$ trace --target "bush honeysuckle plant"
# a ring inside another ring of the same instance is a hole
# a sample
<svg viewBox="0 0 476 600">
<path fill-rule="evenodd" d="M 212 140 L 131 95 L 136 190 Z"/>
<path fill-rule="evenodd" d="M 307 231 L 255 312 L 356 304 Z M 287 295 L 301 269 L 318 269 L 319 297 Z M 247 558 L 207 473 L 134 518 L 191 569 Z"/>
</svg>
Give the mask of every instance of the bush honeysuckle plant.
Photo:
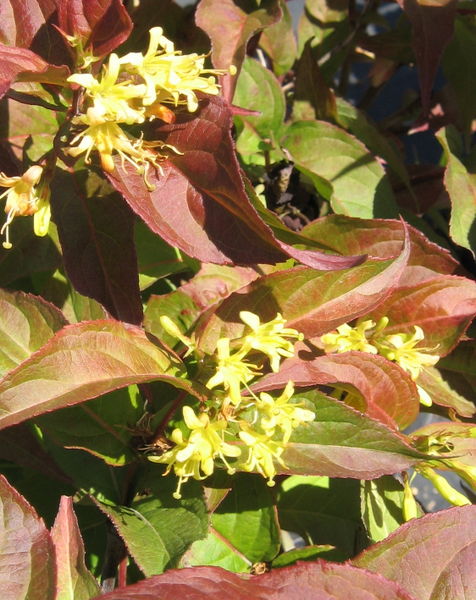
<svg viewBox="0 0 476 600">
<path fill-rule="evenodd" d="M 188 7 L 173 1 L 4 0 L 0 13 L 0 101 L 1 105 L 0 200 L 2 209 L 0 261 L 0 426 L 2 534 L 0 592 L 2 600 L 49 600 L 210 598 L 226 594 L 237 600 L 370 597 L 400 600 L 466 598 L 476 587 L 476 518 L 475 331 L 473 321 L 476 312 L 475 171 L 476 75 L 466 59 L 476 53 L 476 15 L 471 2 L 332 2 L 307 0 L 298 23 L 290 18 L 298 0 L 190 0 Z"/>
</svg>

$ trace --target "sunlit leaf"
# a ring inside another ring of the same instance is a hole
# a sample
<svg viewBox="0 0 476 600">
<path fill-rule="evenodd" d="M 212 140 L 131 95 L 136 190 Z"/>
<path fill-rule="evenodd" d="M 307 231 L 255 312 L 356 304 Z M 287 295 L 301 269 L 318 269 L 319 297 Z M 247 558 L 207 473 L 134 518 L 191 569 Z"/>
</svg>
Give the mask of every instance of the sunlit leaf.
<svg viewBox="0 0 476 600">
<path fill-rule="evenodd" d="M 447 158 L 447 163 L 444 181 L 451 200 L 450 235 L 456 243 L 471 251 L 474 255 L 476 251 L 476 235 L 474 224 L 476 217 L 476 173 L 469 172 L 463 164 L 452 151 L 452 138 L 456 131 L 447 130 L 446 132 L 442 131 L 438 134 L 438 139 L 442 145 Z"/>
<path fill-rule="evenodd" d="M 0 474 L 0 506 L 2 513 L 2 520 L 0 530 L 0 597 L 5 600 L 56 600 L 53 549 L 50 535 L 44 524 L 35 511 L 28 503 L 7 481 L 4 476 Z"/>
<path fill-rule="evenodd" d="M 201 261 L 222 264 L 249 264 L 282 262 L 288 255 L 315 269 L 331 270 L 346 268 L 362 262 L 363 257 L 349 257 L 326 255 L 319 252 L 296 249 L 276 239 L 271 230 L 261 219 L 251 204 L 245 191 L 230 132 L 232 115 L 229 106 L 220 98 L 212 97 L 203 102 L 203 106 L 196 116 L 181 116 L 174 125 L 161 127 L 157 133 L 164 136 L 166 142 L 179 150 L 182 154 L 171 154 L 161 165 L 161 171 L 150 169 L 147 177 L 152 191 L 145 185 L 144 176 L 117 161 L 115 170 L 109 177 L 112 184 L 124 197 L 131 207 L 147 224 L 151 229 L 171 245 L 179 248 L 188 255 Z"/>
<path fill-rule="evenodd" d="M 427 515 L 417 520 L 413 520 L 403 526 L 385 540 L 368 549 L 353 561 L 354 564 L 379 574 L 397 583 L 410 590 L 418 600 L 425 600 L 461 597 L 461 587 L 471 590 L 475 590 L 474 554 L 469 550 L 476 544 L 476 506 L 464 506 L 450 509 Z M 463 578 L 455 577 L 455 573 L 461 573 Z M 419 570 L 415 577 L 415 568 Z"/>
<path fill-rule="evenodd" d="M 419 414 L 419 399 L 416 387 L 408 375 L 397 365 L 380 356 L 354 351 L 341 354 L 332 354 L 306 359 L 304 350 L 295 358 L 289 359 L 283 363 L 279 373 L 269 375 L 252 387 L 255 392 L 267 389 L 283 388 L 290 379 L 298 387 L 307 387 L 319 385 L 330 385 L 350 392 L 350 398 L 344 400 L 355 408 L 391 427 L 403 429 L 412 423 Z"/>
<path fill-rule="evenodd" d="M 50 411 L 75 404 L 128 385 L 160 379 L 190 391 L 191 384 L 179 378 L 182 368 L 177 359 L 149 341 L 141 329 L 114 321 L 103 320 L 71 325 L 61 330 L 45 345 L 16 369 L 8 373 L 0 382 L 0 429 Z"/>
<path fill-rule="evenodd" d="M 51 536 L 55 551 L 55 556 L 57 580 L 57 593 L 56 600 L 88 600 L 95 594 L 99 593 L 99 585 L 86 567 L 84 560 L 84 546 L 77 520 L 73 510 L 72 497 L 62 496 L 57 517 L 51 531 Z"/>
<path fill-rule="evenodd" d="M 369 600 L 411 600 L 416 598 L 405 591 L 399 586 L 381 576 L 351 566 L 320 561 L 315 563 L 307 563 L 275 570 L 261 575 L 247 577 L 228 572 L 216 567 L 197 567 L 189 569 L 172 571 L 98 597 L 105 600 L 176 600 L 177 594 L 198 600 L 228 596 L 234 600 L 297 600 L 330 596 L 338 600 L 347 600 L 358 595 Z"/>
<path fill-rule="evenodd" d="M 391 217 L 396 215 L 396 207 L 391 188 L 383 168 L 361 142 L 342 129 L 323 121 L 298 121 L 289 126 L 281 143 L 288 151 L 296 166 L 311 178 L 318 177 L 314 181 L 319 192 L 327 196 L 318 180 L 323 180 L 332 186 L 331 196 L 327 197 L 336 213 L 365 218 L 376 217 Z"/>
<path fill-rule="evenodd" d="M 247 43 L 254 34 L 277 22 L 282 15 L 278 0 L 265 0 L 261 2 L 259 8 L 255 6 L 249 12 L 237 3 L 232 0 L 202 0 L 199 4 L 196 14 L 196 23 L 207 33 L 211 40 L 213 65 L 217 68 L 226 69 L 233 65 L 240 69 L 245 56 Z M 227 74 L 223 79 L 223 94 L 225 99 L 231 102 L 237 79 Z"/>
<path fill-rule="evenodd" d="M 151 473 L 146 483 L 148 493 L 135 499 L 129 507 L 100 504 L 100 509 L 106 513 L 112 521 L 123 539 L 131 555 L 146 576 L 161 573 L 165 570 L 177 566 L 179 560 L 193 541 L 206 536 L 208 520 L 204 502 L 200 495 L 199 486 L 189 483 L 182 489 L 183 499 L 175 500 L 172 496 L 176 483 L 174 478 L 161 479 L 161 473 L 156 471 Z"/>
<path fill-rule="evenodd" d="M 53 335 L 57 331 L 67 324 L 65 318 L 57 308 L 38 297 L 20 292 L 9 292 L 5 290 L 0 290 L 0 330 L 2 338 L 2 345 L 0 349 L 0 375 L 12 369 L 26 359 L 48 341 Z"/>
<path fill-rule="evenodd" d="M 132 29 L 133 25 L 128 13 L 121 0 L 104 0 L 93 2 L 86 0 L 69 0 L 69 2 L 58 2 L 58 17 L 59 27 L 67 34 L 82 39 L 84 49 L 90 47 L 96 57 L 112 52 L 120 44 L 126 40 Z"/>
</svg>

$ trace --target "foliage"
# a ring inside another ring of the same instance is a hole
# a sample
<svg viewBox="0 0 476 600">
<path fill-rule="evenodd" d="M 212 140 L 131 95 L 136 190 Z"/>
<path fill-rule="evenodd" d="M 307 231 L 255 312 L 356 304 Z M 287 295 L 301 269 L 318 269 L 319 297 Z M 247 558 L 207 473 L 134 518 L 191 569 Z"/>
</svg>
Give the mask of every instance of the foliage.
<svg viewBox="0 0 476 600">
<path fill-rule="evenodd" d="M 2 540 L 0 568 L 0 596 L 6 600 L 48 600 L 208 598 L 226 594 L 235 599 L 356 597 L 414 600 L 474 597 L 476 455 L 474 343 L 471 323 L 476 313 L 476 218 L 474 65 L 462 66 L 476 51 L 476 16 L 471 2 L 332 2 L 308 0 L 296 32 L 285 0 L 199 0 L 186 7 L 166 1 L 9 0 L 3 3 L 0 30 L 0 88 L 2 123 L 0 186 L 5 216 L 0 254 L 0 403 Z M 425 477 L 452 507 L 426 515 L 412 485 L 415 474 Z M 418 72 L 419 89 L 401 91 L 403 76 Z M 426 165 L 421 139 L 437 148 L 438 158 Z M 373 119 L 390 91 L 395 96 L 378 123 Z M 435 417 L 424 425 L 420 415 Z"/>
</svg>

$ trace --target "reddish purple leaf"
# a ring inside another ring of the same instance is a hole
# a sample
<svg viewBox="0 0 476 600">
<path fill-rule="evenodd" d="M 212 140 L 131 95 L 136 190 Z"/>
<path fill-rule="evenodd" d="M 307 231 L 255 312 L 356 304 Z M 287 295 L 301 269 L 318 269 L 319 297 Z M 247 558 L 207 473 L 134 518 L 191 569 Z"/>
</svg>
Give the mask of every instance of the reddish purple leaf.
<svg viewBox="0 0 476 600">
<path fill-rule="evenodd" d="M 29 48 L 40 30 L 53 15 L 56 10 L 57 0 L 3 0 L 0 12 L 1 16 L 0 23 L 0 41 L 9 46 L 16 46 L 24 48 Z"/>
<path fill-rule="evenodd" d="M 0 508 L 2 515 L 0 535 L 0 597 L 4 600 L 52 600 L 56 599 L 53 550 L 50 535 L 43 522 L 29 504 L 7 481 L 4 476 L 0 474 Z"/>
<path fill-rule="evenodd" d="M 59 510 L 51 531 L 51 536 L 54 548 L 57 577 L 57 597 L 63 600 L 88 600 L 95 594 L 99 593 L 99 587 L 95 579 L 86 567 L 84 559 L 84 546 L 77 520 L 73 510 L 72 497 L 62 496 L 60 502 Z"/>
<path fill-rule="evenodd" d="M 187 381 L 180 378 L 182 366 L 178 359 L 161 349 L 150 341 L 142 329 L 116 321 L 102 320 L 69 325 L 57 333 L 48 343 L 0 380 L 0 429 L 53 410 L 76 404 L 113 390 L 133 384 L 156 380 L 162 380 L 196 395 Z"/>
<path fill-rule="evenodd" d="M 25 81 L 33 81 L 60 85 L 64 85 L 69 74 L 69 69 L 64 66 L 59 67 L 48 63 L 35 53 L 25 48 L 7 46 L 0 43 L 0 97 L 6 93 L 13 82 L 18 79 Z"/>
<path fill-rule="evenodd" d="M 468 599 L 473 598 L 476 588 L 476 573 L 473 554 L 468 549 L 476 543 L 476 506 L 465 506 L 446 510 L 424 516 L 405 524 L 383 541 L 368 549 L 351 562 L 356 565 L 380 574 L 410 590 L 418 600 Z M 461 585 L 467 583 L 467 592 L 473 595 L 460 595 Z M 455 570 L 448 570 L 453 563 Z M 457 577 L 461 570 L 461 580 Z"/>
<path fill-rule="evenodd" d="M 331 251 L 348 255 L 366 253 L 373 258 L 391 258 L 399 253 L 404 237 L 404 232 L 400 220 L 386 219 L 359 219 L 342 215 L 330 215 L 314 221 L 302 229 L 301 234 L 320 243 Z M 400 283 L 410 284 L 426 278 L 434 277 L 434 273 L 451 274 L 455 270 L 458 264 L 449 251 L 428 240 L 420 231 L 407 224 L 410 241 L 410 254 L 407 266 L 402 276 Z"/>
<path fill-rule="evenodd" d="M 58 228 L 59 237 L 63 251 L 63 258 L 68 275 L 77 291 L 98 301 L 117 319 L 135 324 L 142 323 L 142 307 L 138 279 L 138 271 L 133 236 L 133 228 L 134 216 L 119 196 L 112 194 L 89 198 L 82 180 L 86 172 L 70 173 L 58 169 L 52 184 L 52 217 Z"/>
<path fill-rule="evenodd" d="M 84 48 L 91 48 L 95 56 L 102 56 L 111 52 L 129 37 L 133 27 L 132 22 L 121 0 L 69 0 L 68 2 L 58 1 L 58 19 L 60 29 L 69 35 L 82 37 Z"/>
<path fill-rule="evenodd" d="M 254 392 L 282 388 L 291 380 L 299 387 L 344 384 L 344 388 L 350 391 L 354 388 L 363 395 L 363 400 L 356 400 L 351 406 L 391 427 L 403 429 L 415 420 L 419 412 L 419 398 L 415 384 L 405 372 L 397 365 L 388 361 L 382 357 L 360 352 L 347 352 L 349 353 L 319 356 L 311 360 L 289 359 L 283 363 L 279 372 L 266 377 L 253 387 Z"/>
<path fill-rule="evenodd" d="M 320 272 L 303 267 L 277 272 L 262 278 L 233 294 L 223 302 L 215 313 L 209 317 L 208 321 L 201 324 L 197 332 L 200 336 L 200 344 L 206 351 L 213 352 L 219 337 L 239 337 L 244 332 L 244 326 L 239 317 L 240 310 L 249 310 L 259 314 L 263 321 L 272 320 L 278 311 L 288 320 L 288 324 L 302 332 L 308 338 L 319 336 L 341 324 L 368 313 L 382 302 L 395 288 L 408 260 L 409 246 L 406 243 L 398 259 L 385 261 L 375 260 L 342 272 Z"/>
<path fill-rule="evenodd" d="M 232 64 L 239 70 L 245 57 L 247 44 L 252 36 L 266 27 L 278 22 L 282 15 L 278 0 L 267 0 L 261 3 L 259 8 L 250 13 L 246 12 L 232 0 L 203 0 L 199 3 L 196 13 L 196 24 L 207 33 L 211 40 L 212 48 L 212 62 L 215 67 L 221 69 L 228 69 Z M 238 76 L 225 75 L 222 79 L 222 86 L 224 98 L 231 104 Z"/>
<path fill-rule="evenodd" d="M 423 346 L 434 350 L 432 353 L 442 356 L 446 355 L 457 343 L 476 313 L 476 284 L 469 279 L 448 275 L 442 275 L 410 287 L 403 287 L 398 289 L 367 316 L 377 321 L 384 316 L 389 317 L 389 325 L 385 331 L 389 333 L 399 333 L 403 331 L 413 332 L 413 326 L 417 325 L 423 329 L 425 336 Z"/>
<path fill-rule="evenodd" d="M 412 600 L 413 597 L 399 586 L 378 575 L 343 564 L 331 563 L 320 560 L 313 563 L 303 563 L 255 576 L 240 575 L 226 571 L 217 567 L 197 567 L 179 570 L 171 570 L 162 575 L 156 576 L 125 588 L 121 588 L 102 596 L 98 596 L 96 600 L 176 600 L 180 597 L 189 600 L 207 600 L 226 597 L 235 600 L 325 600 L 343 600 L 363 598 L 367 600 Z"/>
<path fill-rule="evenodd" d="M 149 173 L 148 178 L 155 188 L 151 193 L 146 186 L 142 175 L 120 166 L 120 160 L 116 161 L 117 169 L 108 177 L 116 189 L 121 192 L 134 211 L 145 221 L 150 228 L 170 244 L 178 247 L 189 255 L 204 262 L 223 264 L 241 264 L 274 263 L 284 260 L 287 255 L 315 269 L 332 270 L 347 268 L 363 262 L 364 257 L 348 257 L 328 255 L 312 251 L 298 250 L 276 239 L 270 228 L 260 218 L 246 195 L 230 132 L 232 122 L 230 109 L 221 98 L 210 97 L 206 100 L 197 116 L 183 116 L 176 124 L 160 128 L 160 134 L 165 133 L 165 141 L 178 149 L 184 155 L 172 155 L 162 163 L 162 172 Z"/>
<path fill-rule="evenodd" d="M 438 0 L 434 2 L 425 0 L 397 0 L 407 15 L 412 24 L 413 32 L 413 47 L 418 68 L 423 109 L 425 114 L 429 113 L 431 91 L 443 51 L 453 35 L 454 21 L 456 14 L 457 0 Z"/>
</svg>

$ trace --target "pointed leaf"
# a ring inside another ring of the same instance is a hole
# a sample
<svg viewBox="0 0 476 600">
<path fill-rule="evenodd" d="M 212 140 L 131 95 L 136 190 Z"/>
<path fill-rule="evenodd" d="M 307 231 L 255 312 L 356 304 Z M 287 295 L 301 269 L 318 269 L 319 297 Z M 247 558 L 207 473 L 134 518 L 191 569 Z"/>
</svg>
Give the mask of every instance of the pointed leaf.
<svg viewBox="0 0 476 600">
<path fill-rule="evenodd" d="M 467 584 L 470 591 L 476 589 L 476 574 L 474 570 L 474 555 L 467 550 L 476 543 L 476 506 L 464 506 L 450 509 L 427 515 L 404 525 L 385 540 L 373 546 L 354 559 L 353 564 L 378 573 L 412 591 L 418 600 L 428 600 L 448 598 L 464 598 L 460 594 L 461 584 Z M 416 565 L 418 569 L 418 576 L 414 577 Z M 455 571 L 448 571 L 447 567 L 454 567 Z M 461 570 L 462 578 L 455 577 Z M 446 586 L 445 592 L 442 596 L 442 589 Z"/>
<path fill-rule="evenodd" d="M 84 183 L 88 176 L 87 171 L 72 174 L 58 168 L 52 184 L 52 217 L 58 228 L 59 238 L 63 249 L 65 266 L 69 277 L 75 288 L 82 294 L 91 297 L 101 303 L 115 318 L 138 325 L 142 320 L 142 306 L 139 292 L 137 263 L 133 240 L 133 214 L 116 194 L 104 195 L 97 194 L 90 198 L 85 189 Z"/>
<path fill-rule="evenodd" d="M 286 74 L 292 67 L 297 55 L 297 44 L 293 29 L 293 20 L 292 15 L 286 4 L 285 0 L 280 0 L 280 6 L 282 13 L 282 18 L 277 22 L 265 28 L 260 37 L 259 44 L 270 58 L 272 62 L 273 72 L 278 76 Z"/>
<path fill-rule="evenodd" d="M 173 478 L 160 479 L 160 471 L 153 470 L 147 484 L 149 493 L 143 497 L 135 499 L 129 507 L 98 504 L 99 508 L 110 518 L 126 545 L 131 555 L 143 573 L 147 576 L 160 573 L 177 565 L 180 558 L 194 541 L 206 536 L 208 521 L 205 504 L 200 495 L 200 488 L 198 484 L 189 482 L 182 490 L 182 500 L 176 500 L 171 496 L 177 484 Z"/>
<path fill-rule="evenodd" d="M 205 539 L 194 542 L 190 548 L 182 558 L 180 567 L 185 567 L 206 566 L 210 565 L 222 568 L 237 573 L 248 573 L 252 565 L 250 561 L 232 545 L 229 541 L 221 535 L 211 526 Z"/>
<path fill-rule="evenodd" d="M 0 429 L 52 410 L 72 405 L 131 384 L 155 380 L 163 380 L 181 388 L 190 389 L 190 384 L 176 376 L 180 374 L 181 366 L 178 360 L 149 341 L 142 329 L 113 321 L 104 320 L 83 323 L 67 326 L 57 333 L 51 340 L 16 369 L 8 373 L 0 382 Z"/>
<path fill-rule="evenodd" d="M 228 597 L 234 600 L 304 600 L 331 598 L 338 600 L 361 597 L 367 600 L 412 600 L 412 596 L 396 584 L 387 580 L 383 577 L 351 566 L 319 561 L 315 563 L 306 563 L 274 570 L 263 575 L 251 576 L 238 575 L 215 567 L 198 567 L 168 572 L 125 588 L 121 588 L 97 598 L 97 600 L 177 600 L 177 595 L 192 600 L 205 600 Z"/>
<path fill-rule="evenodd" d="M 357 409 L 391 427 L 404 429 L 416 419 L 419 413 L 419 396 L 415 385 L 409 376 L 397 365 L 380 356 L 353 351 L 340 354 L 332 354 L 321 356 L 308 360 L 297 358 L 288 359 L 282 364 L 279 373 L 268 375 L 252 387 L 255 393 L 266 390 L 283 388 L 290 380 L 300 387 L 306 387 L 318 385 L 329 385 L 348 390 L 350 385 L 352 404 Z M 362 399 L 356 399 L 353 390 L 360 392 Z"/>
<path fill-rule="evenodd" d="M 8 91 L 11 84 L 18 79 L 25 81 L 32 81 L 60 85 L 65 85 L 70 70 L 66 67 L 59 67 L 48 63 L 35 53 L 25 48 L 5 46 L 4 44 L 0 44 L 0 98 Z"/>
<path fill-rule="evenodd" d="M 424 367 L 421 372 L 418 378 L 418 385 L 422 387 L 429 395 L 435 404 L 453 409 L 457 414 L 470 419 L 476 411 L 474 403 L 464 397 L 454 389 L 454 387 L 445 379 L 443 371 L 435 367 Z"/>
<path fill-rule="evenodd" d="M 0 289 L 0 334 L 2 338 L 2 345 L 0 349 L 0 371 L 1 375 L 18 365 L 47 342 L 53 335 L 57 331 L 67 324 L 63 314 L 54 306 L 46 302 L 42 298 L 20 292 L 10 292 Z"/>
<path fill-rule="evenodd" d="M 438 0 L 434 1 L 420 0 L 397 0 L 412 24 L 412 33 L 413 47 L 418 68 L 423 109 L 426 114 L 429 110 L 432 87 L 443 52 L 453 33 L 457 2 L 456 0 Z"/>
<path fill-rule="evenodd" d="M 84 559 L 84 546 L 77 520 L 73 510 L 72 497 L 62 496 L 60 502 L 58 514 L 51 530 L 51 536 L 54 546 L 57 577 L 57 590 L 55 600 L 88 600 L 95 594 L 99 594 L 99 585 L 86 567 Z"/>
<path fill-rule="evenodd" d="M 66 2 L 58 2 L 58 24 L 62 31 L 71 36 L 81 37 L 84 48 L 90 48 L 95 56 L 101 56 L 109 53 L 127 39 L 132 30 L 133 24 L 121 0 L 70 0 Z"/>
<path fill-rule="evenodd" d="M 362 516 L 368 536 L 372 542 L 377 542 L 383 540 L 405 522 L 402 510 L 404 494 L 402 484 L 391 476 L 384 476 L 378 479 L 362 481 Z M 423 511 L 419 508 L 419 516 L 423 516 Z"/>
<path fill-rule="evenodd" d="M 331 251 L 346 254 L 356 254 L 367 252 L 371 257 L 388 258 L 397 255 L 400 250 L 405 234 L 400 221 L 385 219 L 359 219 L 342 215 L 330 215 L 314 221 L 302 229 L 301 234 L 324 245 Z M 420 231 L 407 224 L 407 228 L 410 239 L 410 253 L 407 266 L 402 276 L 401 282 L 433 277 L 434 273 L 451 274 L 456 268 L 458 264 L 449 251 L 428 240 Z"/>
<path fill-rule="evenodd" d="M 365 540 L 362 534 L 362 522 L 360 512 L 359 482 L 351 479 L 330 479 L 326 477 L 304 476 L 293 475 L 284 480 L 279 491 L 278 502 L 278 513 L 280 524 L 283 529 L 295 532 L 301 536 L 307 544 L 327 544 L 335 547 L 330 552 L 329 557 L 335 560 L 343 561 L 354 556 L 358 548 L 362 549 L 365 545 Z"/>
<path fill-rule="evenodd" d="M 289 126 L 281 143 L 288 151 L 296 166 L 312 178 L 317 176 L 316 187 L 320 191 L 319 180 L 323 180 L 332 186 L 332 192 L 328 198 L 335 212 L 351 216 L 367 218 L 376 217 L 391 217 L 397 214 L 393 193 L 384 170 L 361 142 L 342 129 L 323 121 L 299 121 Z"/>
<path fill-rule="evenodd" d="M 316 420 L 298 428 L 294 433 L 283 454 L 283 459 L 288 469 L 278 468 L 282 474 L 290 473 L 305 475 L 323 475 L 331 477 L 347 477 L 359 479 L 372 479 L 385 474 L 392 474 L 408 468 L 424 456 L 409 445 L 404 436 L 400 435 L 374 420 L 338 401 L 327 397 L 317 392 L 308 392 L 294 396 L 311 400 L 315 406 Z"/>
<path fill-rule="evenodd" d="M 0 508 L 2 515 L 0 530 L 0 597 L 4 600 L 56 600 L 54 584 L 55 579 L 53 550 L 50 535 L 43 522 L 28 503 L 7 481 L 4 476 L 0 474 Z"/>
<path fill-rule="evenodd" d="M 84 450 L 100 458 L 110 465 L 121 466 L 128 463 L 137 458 L 137 453 L 134 449 L 133 438 L 135 434 L 134 427 L 144 415 L 144 408 L 136 386 L 129 387 L 114 391 L 87 402 L 45 415 L 35 420 L 35 424 L 57 444 L 65 448 L 75 448 Z"/>
<path fill-rule="evenodd" d="M 252 563 L 272 560 L 277 555 L 280 546 L 279 529 L 272 495 L 270 489 L 263 478 L 241 472 L 233 478 L 231 490 L 213 513 L 211 519 L 213 529 L 224 538 Z"/>
<path fill-rule="evenodd" d="M 476 232 L 474 226 L 476 218 L 476 173 L 469 172 L 463 164 L 451 151 L 451 132 L 440 131 L 437 137 L 443 147 L 447 160 L 444 180 L 445 186 L 450 196 L 451 202 L 450 235 L 456 243 L 471 251 L 474 257 L 476 250 Z"/>
<path fill-rule="evenodd" d="M 415 325 L 421 327 L 425 335 L 424 344 L 426 348 L 435 349 L 430 352 L 443 357 L 454 347 L 464 332 L 476 313 L 476 284 L 469 279 L 448 275 L 442 275 L 410 287 L 405 287 L 398 289 L 374 310 L 368 316 L 377 322 L 381 317 L 385 316 L 389 317 L 389 324 L 385 331 L 389 333 L 412 332 Z"/>
<path fill-rule="evenodd" d="M 289 325 L 304 333 L 305 337 L 312 338 L 331 330 L 337 326 L 369 312 L 373 306 L 378 306 L 397 284 L 408 258 L 409 246 L 405 244 L 403 251 L 395 260 L 371 261 L 347 271 L 335 272 L 320 272 L 303 267 L 278 272 L 262 278 L 233 294 L 223 302 L 215 313 L 199 328 L 200 342 L 204 349 L 212 353 L 219 337 L 239 337 L 244 332 L 244 327 L 239 318 L 239 311 L 250 310 L 260 315 L 263 321 L 272 320 L 278 311 L 287 319 Z"/>
<path fill-rule="evenodd" d="M 278 0 L 263 0 L 258 8 L 248 13 L 232 0 L 203 0 L 199 3 L 196 13 L 196 24 L 207 33 L 211 40 L 212 48 L 212 61 L 215 68 L 228 69 L 232 64 L 239 70 L 245 57 L 247 44 L 252 36 L 266 27 L 277 22 L 282 14 Z M 224 75 L 222 83 L 224 98 L 231 103 L 236 83 L 236 79 L 230 75 Z"/>
<path fill-rule="evenodd" d="M 120 159 L 116 160 L 116 169 L 109 177 L 112 184 L 125 198 L 133 210 L 146 222 L 149 227 L 171 245 L 179 248 L 187 254 L 204 262 L 249 264 L 281 262 L 287 255 L 316 269 L 342 269 L 361 263 L 364 257 L 342 257 L 325 255 L 321 253 L 296 249 L 276 239 L 271 230 L 260 218 L 251 204 L 245 191 L 230 132 L 231 124 L 231 111 L 221 98 L 210 97 L 206 100 L 197 116 L 184 115 L 176 124 L 162 127 L 157 133 L 164 134 L 166 142 L 179 150 L 181 155 L 171 155 L 161 165 L 161 173 L 157 171 L 148 173 L 148 180 L 156 189 L 149 191 L 142 175 L 128 167 L 122 167 Z"/>
</svg>

